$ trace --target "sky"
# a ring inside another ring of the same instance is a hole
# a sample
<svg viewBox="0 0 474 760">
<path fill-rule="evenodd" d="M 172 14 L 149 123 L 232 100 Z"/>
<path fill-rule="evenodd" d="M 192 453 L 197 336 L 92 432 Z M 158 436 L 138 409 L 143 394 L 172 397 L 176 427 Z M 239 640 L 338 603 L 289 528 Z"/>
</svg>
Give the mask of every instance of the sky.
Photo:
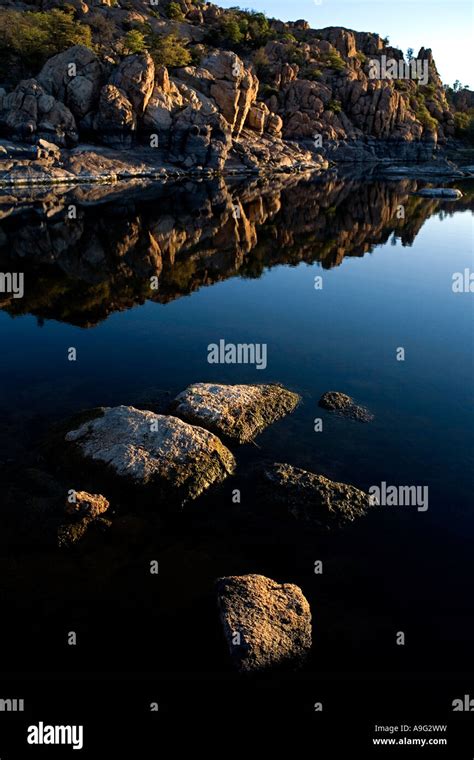
<svg viewBox="0 0 474 760">
<path fill-rule="evenodd" d="M 341 26 L 359 31 L 376 32 L 383 37 L 388 36 L 392 46 L 402 49 L 406 53 L 407 48 L 413 48 L 416 54 L 421 47 L 431 48 L 441 77 L 444 83 L 452 84 L 456 79 L 474 89 L 474 71 L 472 56 L 474 45 L 472 0 L 290 0 L 249 0 L 240 3 L 236 0 L 213 0 L 222 7 L 238 6 L 265 12 L 267 16 L 274 17 L 285 21 L 306 19 L 314 29 L 329 26 Z"/>
</svg>

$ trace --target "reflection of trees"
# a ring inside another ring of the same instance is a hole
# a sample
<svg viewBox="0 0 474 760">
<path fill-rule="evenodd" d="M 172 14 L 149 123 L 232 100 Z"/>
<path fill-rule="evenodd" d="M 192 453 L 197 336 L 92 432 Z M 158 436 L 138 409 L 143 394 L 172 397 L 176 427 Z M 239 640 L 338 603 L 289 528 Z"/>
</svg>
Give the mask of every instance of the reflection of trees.
<svg viewBox="0 0 474 760">
<path fill-rule="evenodd" d="M 456 204 L 411 195 L 418 185 L 413 179 L 388 183 L 282 178 L 268 183 L 260 180 L 228 186 L 218 181 L 182 186 L 150 187 L 117 195 L 117 190 L 79 188 L 61 196 L 50 193 L 21 203 L 12 198 L 10 208 L 2 197 L 3 220 L 0 224 L 0 267 L 2 271 L 25 271 L 25 298 L 16 300 L 1 294 L 3 308 L 11 314 L 34 313 L 39 319 L 52 318 L 86 327 L 98 323 L 114 311 L 126 309 L 150 299 L 164 303 L 232 276 L 258 278 L 267 266 L 319 262 L 326 268 L 340 265 L 345 256 L 362 256 L 376 245 L 400 240 L 403 245 L 411 245 L 425 220 L 433 214 L 451 213 L 473 205 L 468 195 Z M 77 219 L 68 219 L 66 210 L 72 202 L 77 204 Z M 397 219 L 397 207 L 404 205 L 405 219 Z M 159 290 L 150 288 L 150 277 L 158 278 Z M 100 196 L 107 192 L 114 193 L 110 202 Z"/>
</svg>

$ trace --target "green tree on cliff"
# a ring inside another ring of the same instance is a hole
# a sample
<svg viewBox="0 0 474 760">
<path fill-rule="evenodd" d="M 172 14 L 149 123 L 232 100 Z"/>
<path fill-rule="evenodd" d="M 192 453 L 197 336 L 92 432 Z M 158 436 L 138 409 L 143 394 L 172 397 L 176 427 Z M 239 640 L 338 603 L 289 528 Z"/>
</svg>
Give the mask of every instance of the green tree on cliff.
<svg viewBox="0 0 474 760">
<path fill-rule="evenodd" d="M 40 12 L 0 10 L 0 70 L 3 75 L 8 74 L 10 67 L 19 67 L 24 75 L 35 74 L 48 58 L 74 45 L 80 44 L 93 48 L 91 28 L 75 20 L 72 12 L 56 9 Z"/>
<path fill-rule="evenodd" d="M 152 35 L 149 44 L 149 52 L 156 64 L 160 64 L 169 67 L 183 67 L 188 65 L 191 61 L 191 53 L 182 41 L 174 34 L 166 35 Z"/>
</svg>

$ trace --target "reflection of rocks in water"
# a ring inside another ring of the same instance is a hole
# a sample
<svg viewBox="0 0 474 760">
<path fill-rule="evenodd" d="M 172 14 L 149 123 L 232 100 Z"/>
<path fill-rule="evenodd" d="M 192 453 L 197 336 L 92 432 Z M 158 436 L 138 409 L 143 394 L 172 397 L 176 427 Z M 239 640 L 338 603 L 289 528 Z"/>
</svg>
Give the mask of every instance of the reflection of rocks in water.
<svg viewBox="0 0 474 760">
<path fill-rule="evenodd" d="M 297 176 L 272 178 L 271 183 L 260 180 L 230 183 L 216 181 L 157 186 L 146 182 L 131 182 L 126 188 L 99 186 L 49 190 L 31 189 L 21 199 L 0 195 L 0 270 L 25 272 L 25 298 L 16 300 L 7 294 L 0 295 L 0 304 L 11 314 L 32 313 L 42 318 L 53 318 L 87 327 L 96 324 L 115 311 L 124 310 L 149 299 L 165 303 L 197 289 L 234 276 L 258 277 L 269 265 L 320 262 L 325 269 L 340 264 L 345 256 L 361 256 L 394 235 L 405 245 L 411 244 L 426 219 L 444 208 L 443 201 L 413 196 L 419 185 L 415 180 L 364 183 L 334 179 L 323 182 Z M 456 204 L 456 211 L 471 205 L 468 196 Z"/>
</svg>

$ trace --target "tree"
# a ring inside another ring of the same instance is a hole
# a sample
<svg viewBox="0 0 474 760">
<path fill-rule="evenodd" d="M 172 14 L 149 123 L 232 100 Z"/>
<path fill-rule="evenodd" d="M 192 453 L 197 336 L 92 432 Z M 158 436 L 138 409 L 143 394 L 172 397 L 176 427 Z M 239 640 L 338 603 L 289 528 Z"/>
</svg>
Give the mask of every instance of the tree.
<svg viewBox="0 0 474 760">
<path fill-rule="evenodd" d="M 143 52 L 146 48 L 146 44 L 144 36 L 140 31 L 135 29 L 127 32 L 123 39 L 123 49 L 125 53 L 130 54 L 134 54 Z"/>
<path fill-rule="evenodd" d="M 10 74 L 10 67 L 17 67 L 23 75 L 35 74 L 48 58 L 74 45 L 83 45 L 93 49 L 92 34 L 90 26 L 80 23 L 74 19 L 72 12 L 56 9 L 40 12 L 0 10 L 0 72 L 4 75 Z"/>
<path fill-rule="evenodd" d="M 244 35 L 239 24 L 236 19 L 232 18 L 228 18 L 223 20 L 219 26 L 219 31 L 225 41 L 230 44 L 237 44 L 241 43 L 244 38 Z"/>
<path fill-rule="evenodd" d="M 408 48 L 407 53 L 407 60 L 410 61 L 414 58 L 414 49 L 412 48 Z"/>
<path fill-rule="evenodd" d="M 155 63 L 159 65 L 163 65 L 169 67 L 183 67 L 188 65 L 191 61 L 191 53 L 179 38 L 172 33 L 167 35 L 152 35 L 150 42 L 150 53 Z"/>
<path fill-rule="evenodd" d="M 261 82 L 267 81 L 270 73 L 270 62 L 268 56 L 265 52 L 264 48 L 260 48 L 253 54 L 253 62 L 257 76 Z"/>
<path fill-rule="evenodd" d="M 169 19 L 182 21 L 185 17 L 182 10 L 180 5 L 176 2 L 170 2 L 166 9 L 166 13 Z"/>
</svg>

